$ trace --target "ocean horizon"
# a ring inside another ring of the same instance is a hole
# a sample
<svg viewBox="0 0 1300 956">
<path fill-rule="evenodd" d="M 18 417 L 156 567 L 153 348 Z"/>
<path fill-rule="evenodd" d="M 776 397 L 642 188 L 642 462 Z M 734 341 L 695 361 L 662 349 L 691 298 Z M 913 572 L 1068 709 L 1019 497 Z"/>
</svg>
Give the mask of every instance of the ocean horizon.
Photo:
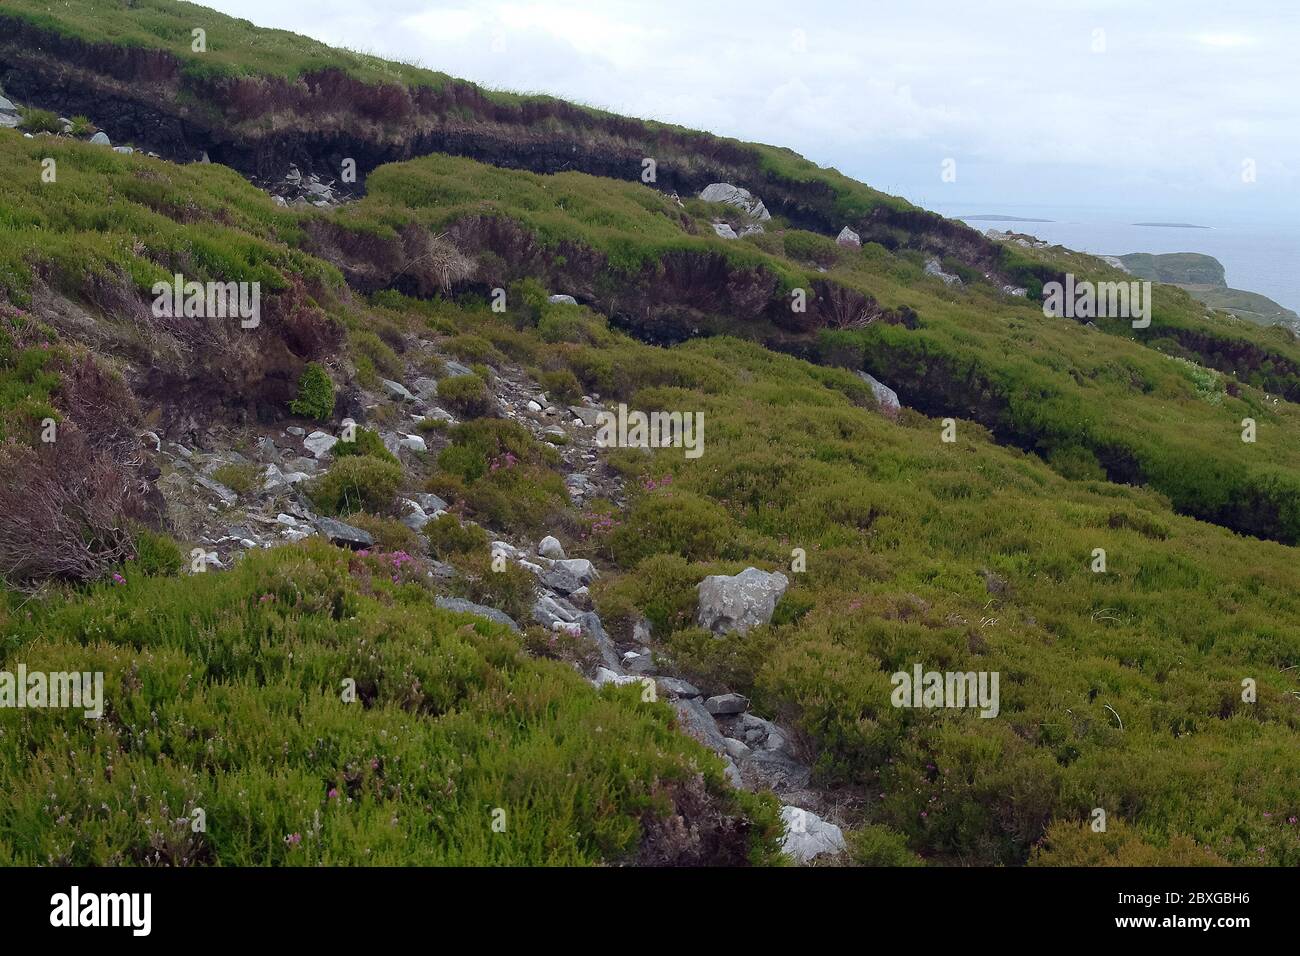
<svg viewBox="0 0 1300 956">
<path fill-rule="evenodd" d="M 983 232 L 992 229 L 1023 233 L 1085 253 L 1118 256 L 1133 253 L 1167 253 L 1190 252 L 1213 256 L 1224 266 L 1228 287 L 1266 295 L 1288 309 L 1300 312 L 1300 275 L 1295 267 L 1300 258 L 1300 229 L 1293 224 L 1272 222 L 1233 222 L 1187 215 L 1156 215 L 1140 211 L 1127 216 L 1115 210 L 1089 210 L 1063 207 L 984 204 L 954 204 L 935 207 L 942 215 L 960 220 Z M 973 218 L 984 216 L 1004 216 L 1048 221 L 1022 221 Z M 1139 224 L 1155 222 L 1179 222 L 1204 228 Z"/>
</svg>

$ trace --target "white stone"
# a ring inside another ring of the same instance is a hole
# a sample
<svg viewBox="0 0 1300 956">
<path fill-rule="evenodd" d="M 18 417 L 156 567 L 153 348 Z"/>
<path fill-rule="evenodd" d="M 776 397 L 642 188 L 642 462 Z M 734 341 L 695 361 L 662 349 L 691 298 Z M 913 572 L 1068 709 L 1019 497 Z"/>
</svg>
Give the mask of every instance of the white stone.
<svg viewBox="0 0 1300 956">
<path fill-rule="evenodd" d="M 555 537 L 548 535 L 539 542 L 537 549 L 537 553 L 541 556 L 555 560 L 562 560 L 567 558 L 562 545 Z"/>
<path fill-rule="evenodd" d="M 734 631 L 743 634 L 770 621 L 777 603 L 784 594 L 789 584 L 788 578 L 780 572 L 769 573 L 750 566 L 736 576 L 714 575 L 706 577 L 698 587 L 699 606 L 697 617 L 698 624 L 720 635 Z"/>
<path fill-rule="evenodd" d="M 847 845 L 840 827 L 824 820 L 810 811 L 787 805 L 782 807 L 781 817 L 785 827 L 782 850 L 800 864 L 806 863 L 823 854 L 836 854 L 845 850 Z"/>
<path fill-rule="evenodd" d="M 306 436 L 303 440 L 304 447 L 316 458 L 320 458 L 329 453 L 338 442 L 337 438 L 325 432 L 317 430 Z"/>
</svg>

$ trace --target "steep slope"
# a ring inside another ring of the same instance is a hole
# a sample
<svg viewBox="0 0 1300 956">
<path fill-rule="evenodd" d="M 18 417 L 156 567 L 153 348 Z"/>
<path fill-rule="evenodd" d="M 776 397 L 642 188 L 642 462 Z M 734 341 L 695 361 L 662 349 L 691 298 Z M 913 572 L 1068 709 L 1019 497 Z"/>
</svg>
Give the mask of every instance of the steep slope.
<svg viewBox="0 0 1300 956">
<path fill-rule="evenodd" d="M 692 195 L 711 182 L 730 180 L 762 194 L 770 209 L 802 227 L 834 235 L 847 223 L 866 238 L 893 247 L 902 244 L 956 257 L 986 271 L 1032 275 L 1033 267 L 977 232 L 818 166 L 790 151 L 578 107 L 553 98 L 495 93 L 439 73 L 336 50 L 294 34 L 262 29 L 196 5 L 163 0 L 71 0 L 53 7 L 41 0 L 7 0 L 0 12 L 0 82 L 12 95 L 70 115 L 112 116 L 111 135 L 186 162 L 203 154 L 254 177 L 278 177 L 291 162 L 337 178 L 345 159 L 353 159 L 360 183 L 380 164 L 435 152 L 466 155 L 492 164 L 548 172 L 575 169 L 613 178 L 642 181 L 646 160 L 654 160 L 657 187 Z M 193 30 L 203 29 L 205 49 L 196 53 Z"/>
<path fill-rule="evenodd" d="M 397 69 L 209 14 L 214 64 L 187 55 L 189 6 L 77 1 L 52 10 L 22 0 L 1 9 L 6 90 L 39 105 L 89 109 L 144 141 L 166 128 L 253 176 L 362 144 L 378 162 L 443 144 L 451 151 L 368 170 L 365 196 L 340 208 L 286 207 L 220 164 L 179 164 L 57 137 L 0 130 L 0 328 L 0 631 L 5 664 L 105 670 L 106 720 L 5 708 L 0 762 L 19 787 L 0 813 L 0 859 L 30 863 L 736 863 L 773 861 L 779 834 L 773 798 L 726 785 L 796 787 L 753 777 L 774 762 L 798 777 L 799 799 L 848 828 L 849 858 L 864 863 L 1299 863 L 1300 617 L 1291 544 L 1300 534 L 1300 352 L 1291 335 L 1209 314 L 1181 290 L 1158 286 L 1150 328 L 1046 318 L 1034 297 L 1052 275 L 1117 278 L 1101 261 L 1064 252 L 1015 253 L 786 154 L 539 101 L 490 96 L 449 79 Z M 753 629 L 720 633 L 699 615 L 701 581 L 752 567 L 786 574 L 790 587 Z M 890 675 L 915 667 L 1000 674 L 999 713 L 894 706 Z M 616 406 L 703 415 L 703 451 L 597 447 L 591 420 Z M 637 182 L 648 135 L 683 189 L 726 176 L 781 214 L 740 240 L 712 228 L 733 211 Z M 179 273 L 194 281 L 261 283 L 262 321 L 158 315 L 152 286 Z M 341 146 L 311 104 L 328 88 L 377 113 Z M 547 171 L 581 137 L 603 175 Z M 840 245 L 828 237 L 847 221 L 873 243 Z M 537 554 L 548 532 L 577 565 Z M 698 713 L 725 695 L 744 715 Z M 184 823 L 197 807 L 213 822 L 202 837 Z M 440 93 L 466 100 L 454 128 Z M 646 698 L 640 678 L 649 674 L 670 703 Z M 898 389 L 899 410 L 860 371 Z M 419 136 L 380 122 L 392 107 Z M 1112 821 L 1105 835 L 1090 830 L 1097 807 Z M 1002 289 L 1015 273 L 1031 296 Z"/>
</svg>

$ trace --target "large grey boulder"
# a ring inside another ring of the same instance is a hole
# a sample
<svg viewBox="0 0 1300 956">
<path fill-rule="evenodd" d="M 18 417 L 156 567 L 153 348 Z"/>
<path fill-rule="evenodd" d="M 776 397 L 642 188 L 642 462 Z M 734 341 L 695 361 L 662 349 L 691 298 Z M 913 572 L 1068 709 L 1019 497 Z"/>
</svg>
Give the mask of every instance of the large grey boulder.
<svg viewBox="0 0 1300 956">
<path fill-rule="evenodd" d="M 548 302 L 554 304 L 565 304 L 578 305 L 577 301 L 573 296 L 565 294 L 553 294 L 548 297 Z"/>
<path fill-rule="evenodd" d="M 770 621 L 776 606 L 788 587 L 789 579 L 780 572 L 765 572 L 750 566 L 736 576 L 714 575 L 705 578 L 698 586 L 699 604 L 697 618 L 699 626 L 707 628 L 717 635 L 735 632 L 743 634 Z"/>
<path fill-rule="evenodd" d="M 859 370 L 857 375 L 869 385 L 883 415 L 892 420 L 897 420 L 901 406 L 897 393 L 866 372 Z"/>
<path fill-rule="evenodd" d="M 471 602 L 465 599 L 440 595 L 435 598 L 436 606 L 449 611 L 480 616 L 507 627 L 516 633 L 521 630 L 514 620 L 500 610 Z"/>
<path fill-rule="evenodd" d="M 537 553 L 541 556 L 556 560 L 564 560 L 566 557 L 563 547 L 557 538 L 548 535 L 541 540 L 537 548 Z"/>
<path fill-rule="evenodd" d="M 861 242 L 859 234 L 846 225 L 837 236 L 836 241 L 838 245 L 850 248 L 861 248 Z"/>
<path fill-rule="evenodd" d="M 316 458 L 320 458 L 329 453 L 338 442 L 337 438 L 323 431 L 318 430 L 312 432 L 303 439 L 304 448 Z"/>
<path fill-rule="evenodd" d="M 338 546 L 359 550 L 372 547 L 374 543 L 373 538 L 368 532 L 332 518 L 321 517 L 317 522 L 317 530 L 332 543 Z"/>
<path fill-rule="evenodd" d="M 722 753 L 726 750 L 725 738 L 719 730 L 715 721 L 698 698 L 679 697 L 670 701 L 671 705 L 677 712 L 680 727 L 684 732 L 715 752 Z"/>
<path fill-rule="evenodd" d="M 107 134 L 102 131 L 98 131 L 90 138 L 90 143 L 98 145 L 109 146 L 111 145 L 111 141 Z"/>
<path fill-rule="evenodd" d="M 714 183 L 709 185 L 700 193 L 699 198 L 706 202 L 720 202 L 735 206 L 743 210 L 758 221 L 767 221 L 772 217 L 762 202 L 747 190 L 727 183 Z"/>
<path fill-rule="evenodd" d="M 715 222 L 712 227 L 719 238 L 728 239 L 735 239 L 739 238 L 737 234 L 730 224 L 725 223 Z"/>
<path fill-rule="evenodd" d="M 381 384 L 384 390 L 390 398 L 396 401 L 409 402 L 415 401 L 416 396 L 400 383 L 389 379 L 381 379 Z"/>
<path fill-rule="evenodd" d="M 225 485 L 199 474 L 195 479 L 197 483 L 217 496 L 226 507 L 233 506 L 238 500 L 238 495 L 231 489 Z"/>
<path fill-rule="evenodd" d="M 781 815 L 785 828 L 782 850 L 799 863 L 806 863 L 823 854 L 836 854 L 845 850 L 847 845 L 841 829 L 836 825 L 826 821 L 810 811 L 787 805 L 782 807 Z"/>
<path fill-rule="evenodd" d="M 749 703 L 748 699 L 739 694 L 730 693 L 711 697 L 705 701 L 705 709 L 714 716 L 721 716 L 739 714 L 747 710 Z"/>
<path fill-rule="evenodd" d="M 579 586 L 588 585 L 598 576 L 596 569 L 588 559 L 561 559 L 554 561 L 554 569 L 566 572 L 573 575 L 579 581 Z"/>
</svg>

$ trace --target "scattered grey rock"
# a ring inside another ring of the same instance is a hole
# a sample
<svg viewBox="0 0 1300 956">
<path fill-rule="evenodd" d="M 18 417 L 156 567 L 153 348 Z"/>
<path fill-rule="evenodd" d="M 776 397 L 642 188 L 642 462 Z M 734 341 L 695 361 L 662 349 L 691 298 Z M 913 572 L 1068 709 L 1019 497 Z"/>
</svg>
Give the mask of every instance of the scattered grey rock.
<svg viewBox="0 0 1300 956">
<path fill-rule="evenodd" d="M 316 430 L 303 439 L 304 446 L 314 457 L 318 459 L 329 453 L 338 442 L 337 438 L 323 431 Z"/>
<path fill-rule="evenodd" d="M 414 499 L 425 512 L 431 516 L 439 512 L 446 511 L 448 507 L 448 503 L 437 495 L 426 493 L 423 493 L 414 495 Z"/>
<path fill-rule="evenodd" d="M 780 572 L 767 573 L 752 566 L 734 576 L 714 575 L 705 578 L 698 587 L 699 605 L 697 617 L 698 624 L 720 635 L 734 631 L 743 634 L 770 621 L 776 606 L 788 587 L 788 578 Z"/>
<path fill-rule="evenodd" d="M 944 272 L 939 262 L 936 258 L 930 258 L 926 263 L 924 270 L 925 274 L 930 276 L 937 277 L 947 285 L 962 285 L 961 281 L 958 276 Z"/>
<path fill-rule="evenodd" d="M 701 691 L 692 684 L 682 679 L 671 677 L 661 676 L 655 679 L 659 689 L 665 696 L 674 697 L 696 698 L 702 696 Z"/>
<path fill-rule="evenodd" d="M 716 752 L 722 753 L 726 750 L 725 738 L 718 729 L 713 717 L 705 708 L 703 703 L 698 698 L 678 697 L 669 702 L 677 712 L 683 731 Z"/>
<path fill-rule="evenodd" d="M 472 369 L 457 361 L 453 360 L 447 360 L 444 364 L 444 370 L 447 376 L 461 376 L 474 374 Z"/>
<path fill-rule="evenodd" d="M 541 540 L 538 545 L 537 550 L 538 555 L 555 560 L 564 560 L 566 556 L 562 545 L 557 538 L 548 535 Z"/>
<path fill-rule="evenodd" d="M 782 807 L 781 817 L 785 825 L 785 834 L 783 840 L 783 851 L 799 863 L 806 863 L 820 855 L 841 853 L 847 846 L 841 828 L 824 820 L 810 811 L 787 805 Z"/>
<path fill-rule="evenodd" d="M 284 430 L 290 435 L 301 438 L 306 435 L 306 431 L 302 427 L 296 426 L 289 426 Z"/>
<path fill-rule="evenodd" d="M 549 629 L 557 622 L 574 623 L 579 620 L 579 612 L 561 598 L 548 594 L 542 594 L 534 604 L 532 610 L 533 617 L 536 622 Z"/>
<path fill-rule="evenodd" d="M 318 519 L 316 525 L 321 534 L 327 538 L 332 544 L 357 550 L 372 547 L 374 543 L 373 538 L 368 532 L 332 518 L 323 517 Z"/>
<path fill-rule="evenodd" d="M 857 373 L 859 377 L 869 385 L 881 413 L 891 420 L 897 420 L 901 407 L 897 393 L 866 372 L 859 369 Z"/>
<path fill-rule="evenodd" d="M 632 675 L 621 675 L 606 667 L 598 667 L 592 682 L 597 688 L 610 684 L 617 686 L 625 686 L 641 683 L 640 678 Z"/>
<path fill-rule="evenodd" d="M 230 488 L 214 480 L 198 474 L 194 480 L 201 486 L 216 495 L 227 508 L 238 502 L 238 495 Z"/>
<path fill-rule="evenodd" d="M 464 599 L 440 595 L 435 598 L 436 605 L 444 610 L 481 616 L 507 627 L 517 633 L 521 631 L 517 623 L 502 611 L 474 603 Z"/>
<path fill-rule="evenodd" d="M 741 695 L 733 693 L 709 697 L 705 702 L 705 707 L 709 713 L 715 716 L 723 716 L 743 713 L 749 707 L 749 700 Z"/>
<path fill-rule="evenodd" d="M 704 202 L 720 202 L 738 207 L 758 221 L 767 221 L 772 217 L 762 202 L 745 189 L 728 183 L 714 183 L 705 187 L 698 196 Z"/>
<path fill-rule="evenodd" d="M 548 297 L 548 302 L 555 304 L 567 304 L 578 305 L 577 301 L 573 296 L 565 294 L 553 294 Z"/>
<path fill-rule="evenodd" d="M 426 453 L 428 449 L 425 441 L 421 436 L 412 434 L 402 434 L 398 442 L 399 446 L 413 452 L 422 453 Z"/>
<path fill-rule="evenodd" d="M 598 576 L 598 572 L 588 559 L 559 559 L 554 562 L 554 569 L 567 572 L 575 577 L 578 581 L 580 586 L 589 584 Z"/>
<path fill-rule="evenodd" d="M 556 567 L 545 571 L 540 576 L 542 583 L 547 587 L 563 595 L 570 595 L 584 585 L 572 572 L 562 568 Z"/>
<path fill-rule="evenodd" d="M 713 222 L 712 227 L 718 237 L 725 239 L 738 239 L 739 237 L 730 224 L 718 222 Z"/>
<path fill-rule="evenodd" d="M 750 755 L 750 748 L 743 742 L 730 737 L 724 737 L 724 746 L 729 756 L 736 761 L 742 761 Z"/>
<path fill-rule="evenodd" d="M 387 394 L 395 401 L 412 402 L 416 400 L 416 396 L 412 393 L 402 384 L 392 380 L 386 379 L 382 379 L 381 384 Z"/>
<path fill-rule="evenodd" d="M 598 423 L 601 409 L 581 406 L 569 406 L 569 410 L 575 419 L 579 420 L 585 425 L 589 427 L 595 427 Z"/>
</svg>

